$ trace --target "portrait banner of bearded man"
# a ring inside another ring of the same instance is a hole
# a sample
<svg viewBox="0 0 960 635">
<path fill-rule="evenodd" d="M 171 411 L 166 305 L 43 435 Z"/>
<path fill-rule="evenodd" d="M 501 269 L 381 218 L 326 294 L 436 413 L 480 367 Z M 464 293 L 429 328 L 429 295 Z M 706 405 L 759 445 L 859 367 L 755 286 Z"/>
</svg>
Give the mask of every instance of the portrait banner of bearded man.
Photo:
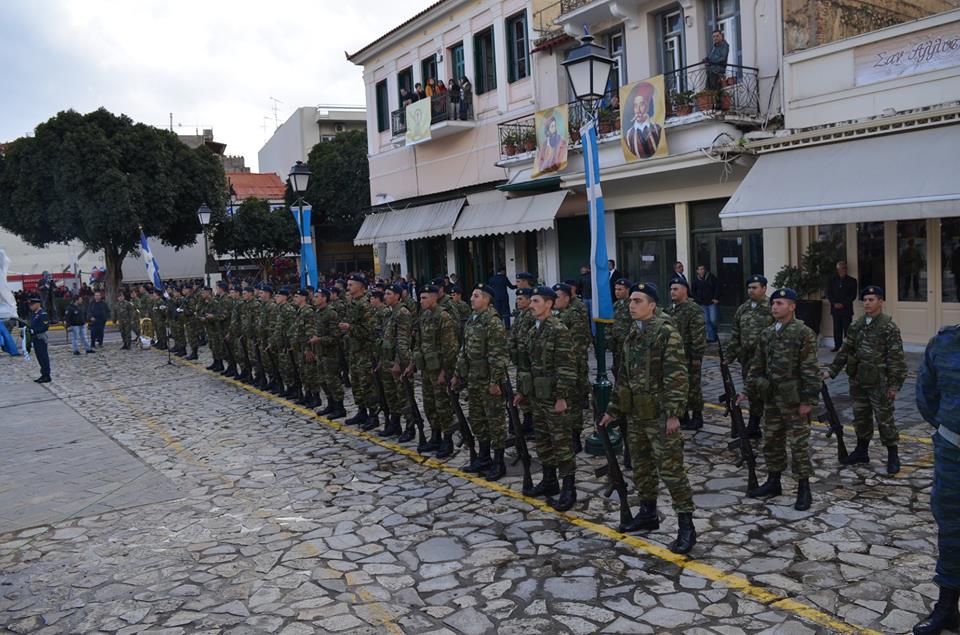
<svg viewBox="0 0 960 635">
<path fill-rule="evenodd" d="M 621 101 L 621 145 L 626 162 L 646 159 L 667 154 L 666 136 L 663 127 L 663 122 L 665 113 L 663 76 L 659 75 L 636 83 L 621 87 L 620 91 Z"/>
<path fill-rule="evenodd" d="M 569 124 L 567 104 L 543 110 L 536 113 L 534 122 L 537 140 L 537 147 L 532 174 L 533 178 L 544 173 L 561 171 L 567 167 Z"/>
</svg>

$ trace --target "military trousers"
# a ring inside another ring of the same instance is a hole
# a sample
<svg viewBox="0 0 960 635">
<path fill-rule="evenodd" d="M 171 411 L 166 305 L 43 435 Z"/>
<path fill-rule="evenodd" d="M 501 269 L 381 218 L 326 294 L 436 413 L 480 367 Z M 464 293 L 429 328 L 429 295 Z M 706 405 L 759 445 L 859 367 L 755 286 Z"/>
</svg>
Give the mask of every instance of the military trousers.
<svg viewBox="0 0 960 635">
<path fill-rule="evenodd" d="M 695 366 L 690 362 L 687 363 L 688 386 L 687 409 L 692 412 L 702 412 L 704 407 L 704 400 L 702 390 L 702 359 L 701 365 Z"/>
<path fill-rule="evenodd" d="M 350 351 L 348 362 L 350 381 L 356 407 L 365 407 L 369 409 L 376 410 L 378 403 L 378 396 L 372 375 L 373 357 L 368 350 Z"/>
<path fill-rule="evenodd" d="M 849 382 L 850 394 L 853 404 L 854 426 L 858 440 L 869 441 L 873 435 L 875 416 L 881 440 L 884 446 L 898 445 L 899 434 L 894 422 L 894 404 L 886 395 L 886 389 L 880 386 L 869 388 L 863 387 L 856 379 L 851 378 Z"/>
<path fill-rule="evenodd" d="M 132 342 L 131 334 L 132 330 L 132 323 L 127 320 L 118 320 L 118 327 L 124 347 L 129 347 Z"/>
<path fill-rule="evenodd" d="M 429 423 L 431 431 L 436 430 L 446 433 L 452 430 L 452 421 L 453 417 L 452 404 L 449 397 L 448 386 L 441 386 L 437 384 L 439 370 L 423 370 L 422 375 L 422 396 L 425 417 Z"/>
<path fill-rule="evenodd" d="M 933 436 L 934 454 L 934 467 L 933 484 L 931 492 L 931 510 L 938 526 L 938 557 L 934 581 L 940 586 L 960 591 L 960 449 L 949 442 L 938 433 Z"/>
<path fill-rule="evenodd" d="M 187 342 L 184 321 L 178 320 L 173 325 L 171 334 L 175 342 L 176 348 L 185 351 Z"/>
<path fill-rule="evenodd" d="M 561 413 L 554 413 L 555 399 L 543 400 L 532 398 L 523 400 L 530 403 L 533 415 L 534 440 L 539 460 L 543 465 L 556 467 L 561 477 L 575 474 L 576 464 L 570 441 L 570 428 L 567 422 L 569 417 L 567 412 Z M 574 407 L 579 414 L 579 404 L 573 405 L 568 400 L 568 411 Z"/>
<path fill-rule="evenodd" d="M 476 439 L 480 442 L 489 442 L 494 450 L 504 449 L 506 434 L 505 411 L 505 404 L 503 395 L 490 395 L 489 390 L 489 383 L 485 380 L 477 380 L 468 382 L 467 391 L 470 426 Z"/>
<path fill-rule="evenodd" d="M 154 332 L 154 340 L 163 348 L 167 347 L 168 335 L 167 330 L 168 326 L 166 320 L 154 316 L 153 320 Z"/>
<path fill-rule="evenodd" d="M 207 339 L 212 355 L 215 360 L 220 360 L 224 359 L 223 342 L 223 335 L 218 324 L 209 323 L 204 326 L 207 335 Z"/>
<path fill-rule="evenodd" d="M 298 371 L 302 387 L 305 392 L 317 392 L 321 389 L 321 384 L 315 355 L 313 359 L 307 359 L 305 353 L 311 349 L 308 347 L 297 351 L 296 355 L 296 359 L 298 363 Z"/>
<path fill-rule="evenodd" d="M 750 388 L 747 381 L 748 371 L 752 358 L 746 358 L 741 363 L 741 374 L 743 390 L 748 397 L 749 405 L 749 416 L 762 418 L 764 414 L 764 400 L 757 390 Z"/>
<path fill-rule="evenodd" d="M 809 444 L 811 427 L 809 418 L 800 418 L 797 405 L 788 405 L 775 401 L 765 403 L 763 454 L 768 471 L 782 474 L 787 468 L 787 446 L 789 442 L 792 459 L 792 473 L 798 479 L 809 478 L 813 473 Z"/>
<path fill-rule="evenodd" d="M 251 367 L 251 361 L 249 358 L 249 339 L 239 335 L 231 336 L 231 345 L 236 363 L 240 367 L 241 371 L 245 371 Z"/>
<path fill-rule="evenodd" d="M 634 482 L 640 499 L 645 501 L 656 500 L 658 495 L 658 476 L 671 494 L 673 508 L 677 514 L 694 512 L 693 495 L 685 470 L 683 454 L 683 437 L 679 429 L 672 435 L 666 435 L 666 423 L 663 417 L 653 420 L 644 420 L 631 416 L 627 416 L 627 440 L 633 465 Z"/>
<path fill-rule="evenodd" d="M 297 354 L 292 351 L 285 342 L 281 343 L 270 344 L 276 356 L 275 360 L 278 367 L 280 377 L 282 378 L 284 384 L 288 389 L 296 384 L 297 370 L 294 362 Z"/>
<path fill-rule="evenodd" d="M 199 321 L 194 318 L 190 318 L 185 325 L 185 331 L 187 342 L 191 348 L 191 350 L 196 350 L 200 344 L 200 336 L 201 326 Z"/>
<path fill-rule="evenodd" d="M 529 414 L 533 412 L 532 399 L 524 399 L 519 406 L 520 411 L 525 414 Z M 522 383 L 520 378 L 521 374 L 519 371 L 517 374 L 517 379 L 514 385 L 519 387 Z M 525 377 L 530 377 L 530 373 L 525 373 Z"/>
<path fill-rule="evenodd" d="M 221 345 L 223 350 L 224 358 L 228 363 L 236 363 L 236 358 L 234 352 L 233 340 L 237 338 L 237 335 L 229 335 L 230 339 L 228 342 L 226 338 L 227 334 L 226 333 Z"/>
<path fill-rule="evenodd" d="M 408 408 L 404 385 L 399 376 L 393 374 L 391 371 L 392 362 L 384 362 L 381 367 L 380 374 L 384 392 L 384 398 L 392 415 L 403 415 L 409 418 Z"/>
<path fill-rule="evenodd" d="M 344 393 L 342 381 L 340 375 L 338 356 L 338 351 L 335 349 L 318 353 L 316 360 L 321 386 L 328 398 L 338 402 L 342 402 L 344 398 Z"/>
</svg>

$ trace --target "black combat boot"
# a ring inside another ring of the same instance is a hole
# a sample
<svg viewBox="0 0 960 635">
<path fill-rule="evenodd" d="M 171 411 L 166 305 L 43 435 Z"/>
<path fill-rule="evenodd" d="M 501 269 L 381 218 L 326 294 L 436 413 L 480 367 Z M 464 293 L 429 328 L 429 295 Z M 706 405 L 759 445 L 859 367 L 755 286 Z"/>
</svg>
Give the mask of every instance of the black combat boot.
<svg viewBox="0 0 960 635">
<path fill-rule="evenodd" d="M 419 454 L 424 454 L 430 452 L 434 452 L 439 448 L 441 441 L 441 433 L 439 427 L 431 427 L 431 434 L 429 440 L 418 444 L 417 450 Z"/>
<path fill-rule="evenodd" d="M 571 448 L 574 455 L 576 455 L 583 451 L 583 448 L 581 438 L 581 430 L 571 430 Z"/>
<path fill-rule="evenodd" d="M 193 349 L 189 356 L 185 357 L 186 360 L 197 360 L 198 358 L 198 353 L 197 348 L 193 348 Z"/>
<path fill-rule="evenodd" d="M 367 410 L 364 406 L 360 406 L 356 415 L 345 420 L 345 425 L 359 425 L 367 421 L 368 414 Z"/>
<path fill-rule="evenodd" d="M 670 545 L 669 549 L 673 552 L 679 554 L 688 554 L 696 543 L 696 534 L 692 518 L 692 513 L 678 513 L 678 524 L 679 526 L 677 539 Z"/>
<path fill-rule="evenodd" d="M 416 427 L 412 419 L 408 419 L 405 428 L 398 438 L 398 443 L 406 443 L 412 440 L 416 437 Z M 398 426 L 400 419 L 400 415 L 396 415 Z"/>
<path fill-rule="evenodd" d="M 689 426 L 691 426 L 691 422 L 688 411 L 684 411 L 683 415 L 679 419 L 680 424 L 680 428 L 686 430 L 693 429 Z"/>
<path fill-rule="evenodd" d="M 940 587 L 939 598 L 933 610 L 929 616 L 914 626 L 913 631 L 914 635 L 938 635 L 945 630 L 956 630 L 960 624 L 960 612 L 958 612 L 958 598 L 960 598 L 960 591 L 943 587 Z"/>
<path fill-rule="evenodd" d="M 244 368 L 241 374 L 237 377 L 237 381 L 246 382 L 250 380 L 252 376 L 250 368 Z"/>
<path fill-rule="evenodd" d="M 389 421 L 385 422 L 385 427 L 382 431 L 378 433 L 378 436 L 385 438 L 395 436 L 402 435 L 403 429 L 401 422 L 401 415 L 395 414 L 389 418 Z"/>
<path fill-rule="evenodd" d="M 284 391 L 283 385 L 280 381 L 278 377 L 274 376 L 270 381 L 268 385 L 268 389 L 274 394 L 278 396 L 282 395 Z"/>
<path fill-rule="evenodd" d="M 571 475 L 563 476 L 562 483 L 561 493 L 557 499 L 547 499 L 547 503 L 554 509 L 561 512 L 570 510 L 576 502 L 577 498 L 575 483 L 575 475 Z"/>
<path fill-rule="evenodd" d="M 842 465 L 865 464 L 869 464 L 869 456 L 868 451 L 870 439 L 860 439 L 858 438 L 856 447 L 854 451 L 850 453 L 847 457 L 839 461 Z"/>
<path fill-rule="evenodd" d="M 317 409 L 317 414 L 323 416 L 328 414 L 333 411 L 335 403 L 328 393 L 327 397 L 327 401 L 326 405 L 321 409 Z"/>
<path fill-rule="evenodd" d="M 560 487 L 555 466 L 544 465 L 542 469 L 542 478 L 540 482 L 530 489 L 524 489 L 522 493 L 526 496 L 532 497 L 553 496 L 560 492 Z"/>
<path fill-rule="evenodd" d="M 808 478 L 801 478 L 798 482 L 798 490 L 797 497 L 794 508 L 798 511 L 806 511 L 811 507 L 812 501 L 812 495 Z"/>
<path fill-rule="evenodd" d="M 523 430 L 526 440 L 534 440 L 533 417 L 532 412 L 528 412 L 523 414 Z"/>
<path fill-rule="evenodd" d="M 747 435 L 749 439 L 758 439 L 762 438 L 762 433 L 760 425 L 761 423 L 761 417 L 757 415 L 750 415 L 747 430 Z"/>
<path fill-rule="evenodd" d="M 895 444 L 887 447 L 888 453 L 886 473 L 890 475 L 900 473 L 901 465 L 898 453 L 898 448 Z"/>
<path fill-rule="evenodd" d="M 314 392 L 308 392 L 305 400 L 304 407 L 311 409 L 314 409 L 320 405 L 318 393 Z"/>
<path fill-rule="evenodd" d="M 488 470 L 482 474 L 485 479 L 489 481 L 499 481 L 506 473 L 506 468 L 504 454 L 505 450 L 501 448 L 494 451 L 494 458 Z"/>
<path fill-rule="evenodd" d="M 748 490 L 747 496 L 753 498 L 767 498 L 782 495 L 781 478 L 781 474 L 777 472 L 770 472 L 765 483 L 754 489 Z"/>
<path fill-rule="evenodd" d="M 326 414 L 326 418 L 333 420 L 345 417 L 346 413 L 343 402 L 341 401 L 335 401 L 331 400 L 334 409 Z"/>
<path fill-rule="evenodd" d="M 237 368 L 235 362 L 230 362 L 224 371 L 221 373 L 223 376 L 232 378 L 238 376 Z"/>
<path fill-rule="evenodd" d="M 206 368 L 206 370 L 210 370 L 211 371 L 215 370 L 216 365 L 218 360 L 214 359 Z"/>
<path fill-rule="evenodd" d="M 443 433 L 441 441 L 434 458 L 441 459 L 453 456 L 454 451 L 453 432 Z"/>
<path fill-rule="evenodd" d="M 693 411 L 691 418 L 691 429 L 696 430 L 702 429 L 704 424 L 703 415 L 702 411 Z"/>
<path fill-rule="evenodd" d="M 215 359 L 215 367 L 212 369 L 216 372 L 222 372 L 225 368 L 223 364 L 223 360 L 219 359 Z"/>
<path fill-rule="evenodd" d="M 659 517 L 657 509 L 657 499 L 640 501 L 640 506 L 637 513 L 631 522 L 620 525 L 619 530 L 624 533 L 640 531 L 653 531 L 659 529 Z"/>
<path fill-rule="evenodd" d="M 255 385 L 258 389 L 266 391 L 269 389 L 269 379 L 265 373 L 261 373 L 258 379 L 256 380 Z"/>
<path fill-rule="evenodd" d="M 489 469 L 491 464 L 490 447 L 490 442 L 481 442 L 480 441 L 475 463 L 473 460 L 469 465 L 463 467 L 462 471 L 470 473 L 477 473 L 481 474 L 485 472 Z"/>
<path fill-rule="evenodd" d="M 179 347 L 175 349 L 173 354 L 177 356 L 182 358 L 186 357 L 187 353 L 185 349 L 183 348 L 179 348 Z"/>
<path fill-rule="evenodd" d="M 364 423 L 359 426 L 361 430 L 369 432 L 380 426 L 379 412 L 370 411 L 369 415 L 365 423 Z M 389 426 L 389 420 L 385 415 L 385 426 Z"/>
</svg>

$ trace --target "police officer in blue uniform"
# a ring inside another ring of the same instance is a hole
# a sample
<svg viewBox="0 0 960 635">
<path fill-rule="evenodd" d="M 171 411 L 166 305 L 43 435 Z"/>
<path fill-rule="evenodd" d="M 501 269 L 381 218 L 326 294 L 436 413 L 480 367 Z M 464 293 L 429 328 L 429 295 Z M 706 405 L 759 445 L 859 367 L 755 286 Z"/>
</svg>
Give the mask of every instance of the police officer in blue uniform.
<svg viewBox="0 0 960 635">
<path fill-rule="evenodd" d="M 40 366 L 41 376 L 34 382 L 41 383 L 47 383 L 51 381 L 47 337 L 50 321 L 47 313 L 43 310 L 40 296 L 34 296 L 29 299 L 31 313 L 29 317 L 30 340 L 35 355 Z"/>
<path fill-rule="evenodd" d="M 921 416 L 936 429 L 933 439 L 934 451 L 934 470 L 931 494 L 931 509 L 938 526 L 938 557 L 934 581 L 939 587 L 939 598 L 931 614 L 913 628 L 915 635 L 936 635 L 947 629 L 956 630 L 960 624 L 958 605 L 960 598 L 960 325 L 943 328 L 928 344 L 918 372 L 916 387 L 916 403 Z"/>
</svg>

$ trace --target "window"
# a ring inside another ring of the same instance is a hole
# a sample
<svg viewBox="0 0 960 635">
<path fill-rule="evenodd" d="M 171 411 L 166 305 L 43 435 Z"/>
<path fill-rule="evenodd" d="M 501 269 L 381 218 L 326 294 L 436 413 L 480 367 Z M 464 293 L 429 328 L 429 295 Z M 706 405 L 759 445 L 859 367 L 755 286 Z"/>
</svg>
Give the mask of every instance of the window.
<svg viewBox="0 0 960 635">
<path fill-rule="evenodd" d="M 859 283 L 860 288 L 870 285 L 884 286 L 885 275 L 884 270 L 884 224 L 880 222 L 857 223 L 858 265 Z"/>
<path fill-rule="evenodd" d="M 529 73 L 529 64 L 528 41 L 526 11 L 511 17 L 506 20 L 508 58 L 508 82 L 513 82 L 527 77 Z"/>
<path fill-rule="evenodd" d="M 672 94 L 682 91 L 687 90 L 686 79 L 679 71 L 685 66 L 683 47 L 683 12 L 678 8 L 661 14 L 659 20 L 661 71 L 664 75 L 665 87 L 668 94 Z"/>
<path fill-rule="evenodd" d="M 898 300 L 925 302 L 927 298 L 927 265 L 926 254 L 927 250 L 926 221 L 922 220 L 897 221 L 898 288 Z"/>
<path fill-rule="evenodd" d="M 607 88 L 607 92 L 611 92 L 618 91 L 619 88 L 626 83 L 625 62 L 624 35 L 622 29 L 611 33 L 607 37 L 607 45 L 608 53 L 613 61 Z"/>
<path fill-rule="evenodd" d="M 830 244 L 831 248 L 830 257 L 833 263 L 846 259 L 846 225 L 842 224 L 833 224 L 831 225 L 822 225 L 818 226 L 818 242 Z"/>
<path fill-rule="evenodd" d="M 457 82 L 465 75 L 465 70 L 464 47 L 462 42 L 456 44 L 449 49 L 449 56 L 451 60 L 451 69 L 452 73 L 451 78 Z"/>
<path fill-rule="evenodd" d="M 960 218 L 942 218 L 941 223 L 941 241 L 942 259 L 941 290 L 943 302 L 960 302 Z"/>
<path fill-rule="evenodd" d="M 376 116 L 378 133 L 387 130 L 390 126 L 390 118 L 388 92 L 386 79 L 376 83 L 375 92 L 376 90 Z"/>
<path fill-rule="evenodd" d="M 481 94 L 497 88 L 496 76 L 493 26 L 474 35 L 474 47 L 476 80 L 474 86 L 474 93 Z"/>
<path fill-rule="evenodd" d="M 422 83 L 425 89 L 429 79 L 433 78 L 435 82 L 439 79 L 437 76 L 437 64 L 436 55 L 431 55 L 431 56 L 421 61 L 421 71 Z"/>
<path fill-rule="evenodd" d="M 713 31 L 718 30 L 722 32 L 725 40 L 729 46 L 729 53 L 727 63 L 735 65 L 740 65 L 742 61 L 741 52 L 740 27 L 740 13 L 739 0 L 712 0 L 709 5 L 707 43 L 708 51 L 712 44 L 712 37 Z"/>
<path fill-rule="evenodd" d="M 399 89 L 406 89 L 408 94 L 412 94 L 414 85 L 413 76 L 413 70 L 411 66 L 398 73 L 398 95 L 400 95 L 398 101 L 402 110 L 404 106 L 403 102 L 404 99 Z"/>
</svg>

